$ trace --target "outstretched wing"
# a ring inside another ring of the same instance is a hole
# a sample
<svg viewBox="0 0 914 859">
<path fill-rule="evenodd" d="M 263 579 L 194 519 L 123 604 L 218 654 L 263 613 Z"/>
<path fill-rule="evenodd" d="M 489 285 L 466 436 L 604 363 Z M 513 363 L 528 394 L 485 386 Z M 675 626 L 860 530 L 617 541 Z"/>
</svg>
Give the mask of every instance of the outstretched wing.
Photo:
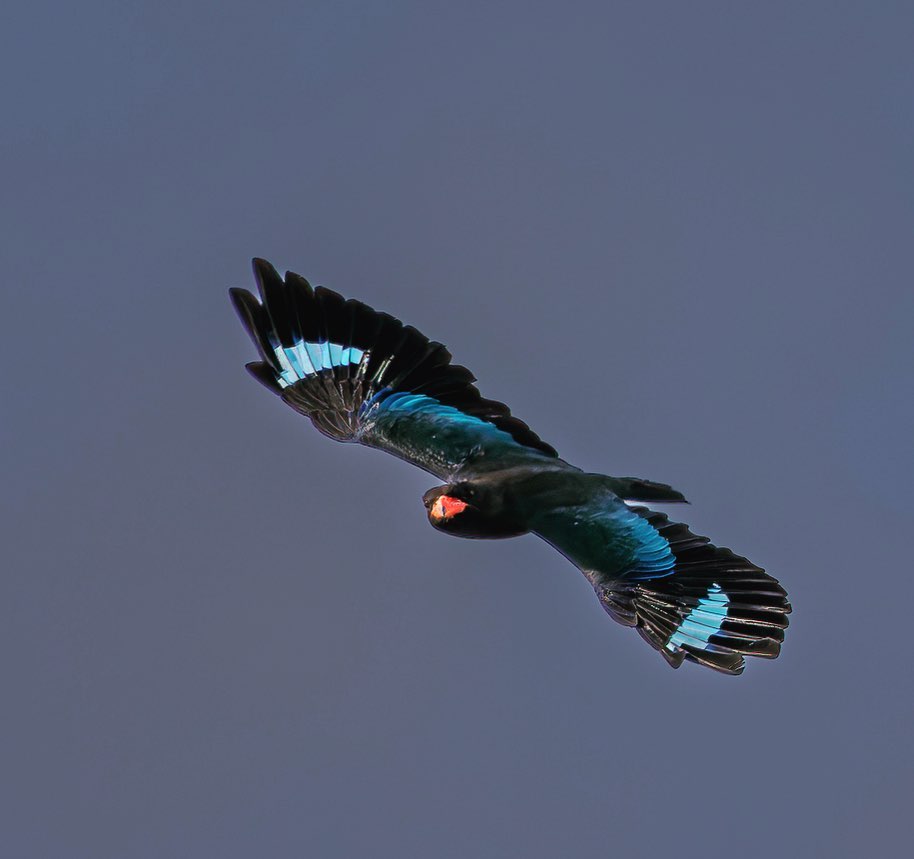
<svg viewBox="0 0 914 859">
<path fill-rule="evenodd" d="M 629 507 L 609 491 L 592 494 L 582 502 L 549 510 L 534 518 L 532 529 L 579 567 L 591 582 L 604 609 L 618 622 L 634 627 L 675 668 L 685 659 L 730 674 L 742 673 L 745 655 L 773 658 L 778 656 L 791 609 L 785 589 L 761 568 L 726 548 L 713 546 L 706 537 L 693 534 L 685 524 L 673 523 L 663 514 L 640 507 Z"/>
<path fill-rule="evenodd" d="M 486 457 L 507 463 L 530 458 L 554 459 L 558 454 L 499 402 L 483 399 L 474 384 L 475 378 L 465 367 L 452 364 L 449 350 L 393 317 L 322 287 L 313 288 L 303 277 L 288 271 L 284 280 L 265 260 L 253 260 L 261 301 L 244 289 L 229 290 L 236 310 L 262 358 L 246 366 L 252 375 L 331 438 L 383 449 L 446 480 L 466 464 Z"/>
</svg>

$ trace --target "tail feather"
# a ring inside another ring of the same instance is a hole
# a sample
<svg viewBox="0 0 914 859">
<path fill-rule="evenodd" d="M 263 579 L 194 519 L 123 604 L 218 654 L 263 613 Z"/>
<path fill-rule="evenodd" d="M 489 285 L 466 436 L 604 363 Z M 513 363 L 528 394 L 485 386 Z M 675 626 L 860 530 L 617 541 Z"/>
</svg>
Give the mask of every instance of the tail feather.
<svg viewBox="0 0 914 859">
<path fill-rule="evenodd" d="M 683 524 L 670 522 L 666 515 L 643 508 L 632 508 L 668 541 L 676 563 L 669 574 L 651 579 L 626 580 L 622 578 L 599 586 L 598 594 L 605 609 L 618 621 L 637 628 L 642 637 L 675 668 L 687 660 L 730 674 L 740 674 L 744 667 L 744 656 L 774 658 L 778 656 L 791 609 L 786 592 L 777 581 L 753 563 L 725 548 L 712 545 L 707 538 L 694 534 Z"/>
</svg>

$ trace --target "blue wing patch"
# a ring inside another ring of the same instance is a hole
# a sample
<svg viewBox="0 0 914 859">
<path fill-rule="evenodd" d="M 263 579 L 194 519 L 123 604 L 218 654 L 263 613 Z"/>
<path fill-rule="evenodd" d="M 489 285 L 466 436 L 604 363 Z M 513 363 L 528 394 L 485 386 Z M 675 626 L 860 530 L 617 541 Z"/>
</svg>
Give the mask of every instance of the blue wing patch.
<svg viewBox="0 0 914 859">
<path fill-rule="evenodd" d="M 284 347 L 278 344 L 272 344 L 272 350 L 281 368 L 277 381 L 281 388 L 285 388 L 297 382 L 322 371 L 337 367 L 360 364 L 367 353 L 355 347 L 346 347 L 335 343 L 307 342 L 299 340 L 290 347 Z"/>
<path fill-rule="evenodd" d="M 507 462 L 514 456 L 529 458 L 543 458 L 544 454 L 520 445 L 510 433 L 481 418 L 467 414 L 428 395 L 382 390 L 363 405 L 360 415 L 359 441 L 370 446 L 388 450 L 436 474 L 448 475 L 476 456 L 497 455 Z"/>
<path fill-rule="evenodd" d="M 676 560 L 669 542 L 645 519 L 631 513 L 631 519 L 625 522 L 630 538 L 635 541 L 633 566 L 623 575 L 624 580 L 633 581 L 648 580 L 667 576 L 673 574 Z"/>
<path fill-rule="evenodd" d="M 716 581 L 709 587 L 707 596 L 699 599 L 698 603 L 681 622 L 667 644 L 665 649 L 672 651 L 679 646 L 686 645 L 695 646 L 705 649 L 709 646 L 711 636 L 719 632 L 723 623 L 727 616 L 729 598 Z"/>
<path fill-rule="evenodd" d="M 380 402 L 380 411 L 392 417 L 401 416 L 417 416 L 424 415 L 441 424 L 440 429 L 444 431 L 452 431 L 460 427 L 463 433 L 469 431 L 482 437 L 477 440 L 501 441 L 506 444 L 517 445 L 509 433 L 482 419 L 465 413 L 452 406 L 445 405 L 436 399 L 427 395 L 404 392 L 394 392 Z"/>
</svg>

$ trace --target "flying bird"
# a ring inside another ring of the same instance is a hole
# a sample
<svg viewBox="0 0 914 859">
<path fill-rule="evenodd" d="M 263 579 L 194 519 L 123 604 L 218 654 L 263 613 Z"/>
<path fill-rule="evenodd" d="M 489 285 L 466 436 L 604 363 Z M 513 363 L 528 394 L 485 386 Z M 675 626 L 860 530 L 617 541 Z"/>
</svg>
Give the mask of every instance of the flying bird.
<svg viewBox="0 0 914 859">
<path fill-rule="evenodd" d="M 784 587 L 755 564 L 642 504 L 684 502 L 683 495 L 668 485 L 643 479 L 590 473 L 568 464 L 502 403 L 482 398 L 469 369 L 452 363 L 450 351 L 394 317 L 287 272 L 284 278 L 264 259 L 252 262 L 261 301 L 245 289 L 229 290 L 235 308 L 261 359 L 246 365 L 252 375 L 331 439 L 379 448 L 423 469 L 443 482 L 422 497 L 430 525 L 443 533 L 469 538 L 507 538 L 532 533 L 544 539 L 582 571 L 592 585 L 601 605 L 614 620 L 633 628 L 676 669 L 686 660 L 729 674 L 742 673 L 745 656 L 777 657 L 791 610 Z"/>
</svg>

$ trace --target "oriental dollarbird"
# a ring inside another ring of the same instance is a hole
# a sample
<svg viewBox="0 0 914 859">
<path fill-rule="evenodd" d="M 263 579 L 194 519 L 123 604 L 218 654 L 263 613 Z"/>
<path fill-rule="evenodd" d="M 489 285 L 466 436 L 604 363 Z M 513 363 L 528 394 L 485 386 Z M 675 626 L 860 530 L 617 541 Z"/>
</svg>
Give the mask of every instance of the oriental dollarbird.
<svg viewBox="0 0 914 859">
<path fill-rule="evenodd" d="M 430 525 L 441 532 L 468 538 L 505 538 L 531 533 L 544 539 L 580 569 L 592 585 L 604 610 L 616 621 L 634 628 L 674 669 L 687 660 L 730 675 L 743 672 L 745 656 L 777 657 L 791 609 L 784 588 L 757 565 L 641 504 L 685 502 L 683 495 L 664 483 L 588 473 L 564 461 L 504 404 L 482 398 L 468 369 L 452 363 L 448 349 L 395 318 L 322 287 L 313 288 L 302 276 L 289 272 L 283 278 L 265 260 L 253 260 L 260 301 L 243 288 L 229 291 L 235 308 L 261 359 L 246 366 L 253 376 L 332 439 L 382 449 L 425 470 L 444 482 L 423 495 Z"/>
</svg>

